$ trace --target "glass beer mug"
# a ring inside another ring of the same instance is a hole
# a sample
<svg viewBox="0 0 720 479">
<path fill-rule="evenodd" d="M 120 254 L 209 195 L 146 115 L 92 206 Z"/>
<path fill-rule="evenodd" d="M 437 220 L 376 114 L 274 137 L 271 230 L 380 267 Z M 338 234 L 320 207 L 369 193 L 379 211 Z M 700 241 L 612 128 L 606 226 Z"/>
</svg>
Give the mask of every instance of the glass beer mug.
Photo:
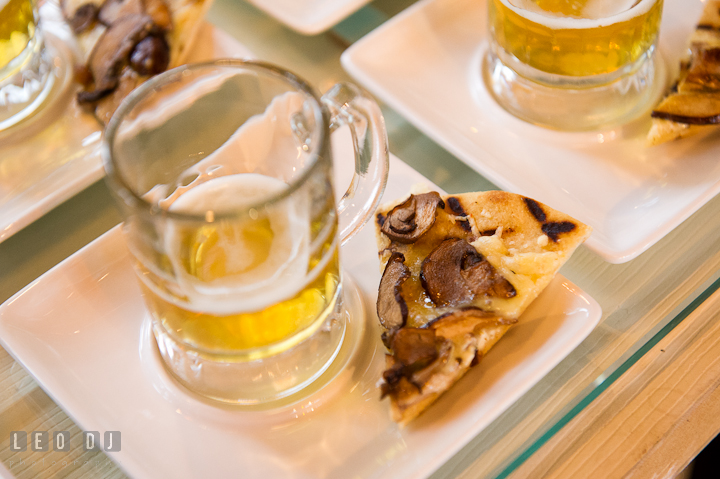
<svg viewBox="0 0 720 479">
<path fill-rule="evenodd" d="M 45 51 L 42 32 L 38 27 L 39 16 L 36 0 L 9 0 L 0 2 L 0 133 L 34 113 L 43 102 L 52 86 L 54 77 L 51 73 L 49 54 Z"/>
<path fill-rule="evenodd" d="M 662 87 L 656 48 L 663 4 L 663 0 L 488 0 L 489 47 L 483 66 L 483 75 L 490 92 L 501 106 L 514 115 L 529 122 L 562 130 L 588 130 L 615 127 L 644 114 L 657 98 L 658 86 Z"/>
<path fill-rule="evenodd" d="M 346 329 L 342 300 L 343 281 L 338 258 L 338 248 L 372 216 L 386 184 L 388 165 L 387 141 L 383 118 L 377 105 L 351 84 L 338 84 L 320 98 L 309 85 L 288 71 L 266 64 L 233 59 L 180 67 L 153 78 L 131 94 L 116 113 L 105 131 L 104 154 L 107 179 L 126 217 L 124 229 L 146 303 L 152 315 L 153 332 L 167 370 L 187 388 L 203 396 L 230 403 L 257 404 L 284 398 L 306 387 L 327 369 L 341 346 Z M 355 174 L 347 194 L 335 205 L 330 134 L 344 124 L 351 128 L 356 162 Z"/>
</svg>

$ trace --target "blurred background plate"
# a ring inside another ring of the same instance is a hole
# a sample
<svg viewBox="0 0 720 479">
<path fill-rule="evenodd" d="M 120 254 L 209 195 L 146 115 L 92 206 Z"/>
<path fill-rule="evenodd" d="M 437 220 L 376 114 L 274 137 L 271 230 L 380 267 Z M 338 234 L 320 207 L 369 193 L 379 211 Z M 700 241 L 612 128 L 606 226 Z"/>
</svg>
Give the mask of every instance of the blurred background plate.
<svg viewBox="0 0 720 479">
<path fill-rule="evenodd" d="M 289 27 L 300 33 L 307 35 L 314 35 L 329 29 L 366 4 L 371 0 L 246 0 L 250 3 Z"/>
</svg>

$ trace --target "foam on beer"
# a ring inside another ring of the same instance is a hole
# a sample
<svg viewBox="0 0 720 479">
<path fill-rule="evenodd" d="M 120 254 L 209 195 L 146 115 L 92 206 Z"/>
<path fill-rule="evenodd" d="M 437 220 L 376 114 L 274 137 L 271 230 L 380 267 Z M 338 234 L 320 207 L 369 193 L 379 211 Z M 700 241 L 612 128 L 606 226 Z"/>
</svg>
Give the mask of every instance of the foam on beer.
<svg viewBox="0 0 720 479">
<path fill-rule="evenodd" d="M 184 296 L 189 300 L 182 307 L 196 311 L 217 315 L 256 311 L 294 296 L 303 288 L 308 267 L 309 223 L 306 205 L 295 196 L 292 201 L 282 201 L 265 208 L 255 217 L 270 223 L 271 233 L 260 239 L 246 235 L 242 232 L 254 219 L 248 216 L 227 219 L 207 226 L 218 231 L 217 242 L 211 246 L 224 252 L 223 266 L 227 274 L 207 280 L 189 272 L 182 255 L 187 255 L 187 234 L 198 226 L 192 225 L 184 229 L 182 225 L 172 224 L 166 239 L 166 249 Z M 288 186 L 276 178 L 249 173 L 218 177 L 190 188 L 177 198 L 170 207 L 170 211 L 206 215 L 220 204 L 224 210 L 242 211 L 259 200 L 278 194 Z M 271 241 L 260 245 L 259 241 Z"/>
<path fill-rule="evenodd" d="M 627 21 L 636 16 L 646 13 L 654 4 L 656 0 L 641 0 L 638 4 L 638 0 L 589 0 L 581 7 L 579 17 L 570 17 L 544 10 L 532 0 L 499 0 L 505 5 L 519 15 L 539 24 L 544 25 L 552 29 L 586 29 L 606 26 L 621 22 Z"/>
</svg>

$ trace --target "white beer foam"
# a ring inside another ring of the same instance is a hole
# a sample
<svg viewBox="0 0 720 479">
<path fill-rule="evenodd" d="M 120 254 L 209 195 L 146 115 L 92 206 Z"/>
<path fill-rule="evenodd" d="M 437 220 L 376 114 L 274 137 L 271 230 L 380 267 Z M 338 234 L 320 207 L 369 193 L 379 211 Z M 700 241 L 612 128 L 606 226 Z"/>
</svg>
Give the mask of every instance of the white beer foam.
<svg viewBox="0 0 720 479">
<path fill-rule="evenodd" d="M 306 283 L 309 257 L 309 224 L 307 199 L 296 193 L 290 200 L 271 205 L 266 211 L 274 235 L 267 259 L 252 269 L 207 282 L 201 281 L 186 271 L 180 256 L 182 246 L 177 224 L 171 224 L 166 234 L 166 251 L 174 269 L 181 291 L 189 300 L 183 306 L 194 311 L 221 315 L 236 313 L 258 311 L 296 295 Z M 287 188 L 287 184 L 275 178 L 257 174 L 234 174 L 209 180 L 190 189 L 176 199 L 169 210 L 190 213 L 204 213 L 221 204 L 225 208 L 241 209 L 256 202 L 257 198 L 267 197 L 278 193 Z M 239 236 L 233 237 L 221 236 L 219 246 L 226 252 L 228 269 L 244 270 L 256 259 L 250 256 L 252 249 L 243 243 L 243 238 Z M 231 224 L 241 225 L 241 219 L 236 224 L 231 220 Z"/>
<path fill-rule="evenodd" d="M 613 24 L 627 21 L 637 16 L 647 13 L 659 0 L 642 0 L 635 6 L 636 0 L 588 0 L 581 13 L 584 18 L 571 17 L 545 11 L 531 0 L 499 0 L 511 10 L 524 18 L 552 29 L 588 29 L 608 26 Z"/>
</svg>

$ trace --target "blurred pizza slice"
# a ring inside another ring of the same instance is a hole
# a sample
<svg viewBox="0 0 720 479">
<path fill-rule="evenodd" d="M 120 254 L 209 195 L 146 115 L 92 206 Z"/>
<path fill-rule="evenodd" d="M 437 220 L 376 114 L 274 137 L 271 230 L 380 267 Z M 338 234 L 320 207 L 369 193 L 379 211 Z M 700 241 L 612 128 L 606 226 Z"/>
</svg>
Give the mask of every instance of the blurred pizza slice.
<svg viewBox="0 0 720 479">
<path fill-rule="evenodd" d="M 668 94 L 652 113 L 653 122 L 647 140 L 650 146 L 685 137 L 720 126 L 720 0 L 709 0 L 705 5 L 703 13 L 690 39 L 690 58 L 681 64 L 679 78 Z"/>
<path fill-rule="evenodd" d="M 84 56 L 84 63 L 77 76 L 84 89 L 78 93 L 78 102 L 92 110 L 101 122 L 106 124 L 122 100 L 137 86 L 152 76 L 182 64 L 198 31 L 211 0 L 62 0 L 63 14 L 74 32 Z"/>
</svg>

